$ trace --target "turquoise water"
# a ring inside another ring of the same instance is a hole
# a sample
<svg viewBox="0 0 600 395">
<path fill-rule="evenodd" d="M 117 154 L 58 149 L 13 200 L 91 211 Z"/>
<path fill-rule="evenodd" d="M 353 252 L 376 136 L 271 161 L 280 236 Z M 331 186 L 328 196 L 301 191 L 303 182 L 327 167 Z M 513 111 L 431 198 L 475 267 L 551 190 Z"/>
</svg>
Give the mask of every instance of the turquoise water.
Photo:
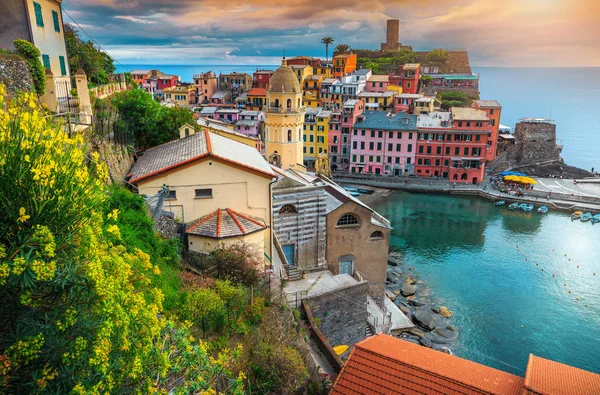
<svg viewBox="0 0 600 395">
<path fill-rule="evenodd" d="M 393 229 L 390 244 L 400 249 L 407 264 L 413 267 L 431 290 L 433 299 L 438 299 L 454 312 L 454 324 L 459 330 L 458 343 L 452 348 L 456 355 L 522 376 L 530 353 L 600 373 L 600 225 L 571 221 L 566 213 L 550 212 L 544 215 L 510 211 L 505 207 L 495 207 L 490 201 L 474 198 L 397 192 L 372 206 L 392 222 Z"/>
</svg>

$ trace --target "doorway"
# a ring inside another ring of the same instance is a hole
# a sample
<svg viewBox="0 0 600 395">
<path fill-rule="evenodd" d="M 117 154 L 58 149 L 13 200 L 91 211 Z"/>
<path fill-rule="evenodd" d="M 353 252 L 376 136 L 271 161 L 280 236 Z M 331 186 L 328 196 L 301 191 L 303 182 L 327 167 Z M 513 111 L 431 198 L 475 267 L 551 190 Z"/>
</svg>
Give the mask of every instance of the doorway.
<svg viewBox="0 0 600 395">
<path fill-rule="evenodd" d="M 339 261 L 339 274 L 349 274 L 351 277 L 353 274 L 353 261 L 349 260 Z"/>
<path fill-rule="evenodd" d="M 289 244 L 287 245 L 283 245 L 282 247 L 284 255 L 285 256 L 287 261 L 290 266 L 294 266 L 295 264 L 295 248 L 294 244 Z"/>
</svg>

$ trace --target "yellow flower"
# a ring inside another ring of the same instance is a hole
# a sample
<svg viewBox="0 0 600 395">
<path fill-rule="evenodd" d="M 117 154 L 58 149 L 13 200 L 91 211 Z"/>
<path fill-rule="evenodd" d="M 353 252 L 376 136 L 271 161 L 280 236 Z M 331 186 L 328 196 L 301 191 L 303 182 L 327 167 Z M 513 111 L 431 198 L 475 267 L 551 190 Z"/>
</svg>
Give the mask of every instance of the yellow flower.
<svg viewBox="0 0 600 395">
<path fill-rule="evenodd" d="M 117 225 L 112 225 L 107 228 L 107 232 L 108 232 L 119 238 L 120 236 L 120 231 Z"/>
<path fill-rule="evenodd" d="M 26 163 L 27 162 L 30 162 L 30 157 L 29 155 L 25 155 L 24 159 Z"/>
<path fill-rule="evenodd" d="M 29 219 L 31 217 L 28 215 L 26 215 L 26 209 L 23 207 L 21 207 L 19 211 L 19 215 L 18 221 L 23 223 Z"/>
<path fill-rule="evenodd" d="M 155 265 L 153 268 L 153 274 L 156 275 L 160 275 L 161 272 L 160 271 L 159 267 Z"/>
<path fill-rule="evenodd" d="M 116 221 L 118 217 L 119 211 L 118 209 L 113 209 L 112 212 L 107 215 L 108 219 L 112 219 Z"/>
</svg>

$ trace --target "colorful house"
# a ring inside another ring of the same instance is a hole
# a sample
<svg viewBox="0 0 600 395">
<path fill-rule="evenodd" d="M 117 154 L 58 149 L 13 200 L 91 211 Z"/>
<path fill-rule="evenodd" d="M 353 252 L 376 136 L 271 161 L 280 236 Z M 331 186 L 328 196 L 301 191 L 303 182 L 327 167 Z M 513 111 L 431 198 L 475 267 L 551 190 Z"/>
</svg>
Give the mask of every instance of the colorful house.
<svg viewBox="0 0 600 395">
<path fill-rule="evenodd" d="M 193 78 L 194 82 L 194 86 L 196 93 L 197 104 L 204 104 L 209 103 L 211 97 L 217 92 L 218 88 L 218 81 L 216 75 L 212 72 L 209 71 L 204 73 L 198 74 L 194 74 Z"/>
<path fill-rule="evenodd" d="M 165 88 L 169 88 L 178 85 L 179 81 L 179 77 L 176 75 L 164 74 L 163 74 L 156 76 L 157 86 L 158 90 L 164 90 Z"/>
<path fill-rule="evenodd" d="M 485 157 L 486 161 L 493 161 L 498 153 L 498 140 L 502 107 L 496 100 L 477 100 L 473 102 L 472 107 L 478 109 L 485 111 L 489 120 L 489 127 L 491 134 L 488 140 L 486 153 Z"/>
<path fill-rule="evenodd" d="M 266 103 L 266 88 L 252 88 L 247 94 L 245 109 L 252 110 L 261 111 L 263 107 Z"/>
<path fill-rule="evenodd" d="M 303 144 L 304 164 L 308 169 L 313 169 L 317 155 L 328 152 L 329 124 L 332 112 L 318 108 L 307 108 L 306 110 L 303 128 Z"/>
<path fill-rule="evenodd" d="M 225 137 L 243 144 L 249 146 L 256 148 L 259 152 L 263 153 L 263 143 L 259 136 L 237 132 L 237 126 L 232 124 L 228 124 L 221 121 L 215 120 L 205 117 L 198 117 L 197 123 L 199 126 L 199 130 L 207 130 L 218 135 Z"/>
<path fill-rule="evenodd" d="M 219 90 L 224 91 L 229 91 L 232 96 L 236 97 L 244 92 L 248 92 L 252 87 L 253 79 L 249 74 L 245 73 L 232 72 L 227 74 L 219 74 Z"/>
<path fill-rule="evenodd" d="M 479 76 L 474 74 L 430 74 L 433 79 L 430 85 L 435 87 L 450 88 L 473 88 L 478 89 Z"/>
<path fill-rule="evenodd" d="M 394 74 L 390 75 L 390 83 L 402 86 L 403 93 L 407 93 L 416 94 L 419 88 L 419 80 L 421 75 L 420 68 L 420 64 L 417 63 L 413 64 L 406 64 L 399 66 L 399 74 Z"/>
<path fill-rule="evenodd" d="M 394 91 L 387 90 L 382 92 L 362 92 L 358 95 L 358 99 L 362 100 L 365 104 L 365 106 L 368 110 L 389 111 L 394 108 L 394 99 L 396 95 Z"/>
<path fill-rule="evenodd" d="M 364 101 L 357 99 L 353 99 L 345 102 L 342 108 L 341 121 L 341 132 L 339 145 L 339 155 L 338 170 L 348 171 L 350 164 L 352 129 L 365 110 Z"/>
<path fill-rule="evenodd" d="M 304 84 L 305 79 L 313 74 L 313 67 L 309 65 L 291 65 L 293 66 L 289 66 L 294 72 L 295 73 L 297 77 L 301 87 L 305 85 Z"/>
<path fill-rule="evenodd" d="M 251 246 L 259 257 L 272 256 L 271 212 L 271 183 L 277 176 L 256 149 L 204 130 L 187 137 L 172 141 L 145 151 L 143 156 L 137 160 L 129 174 L 130 182 L 137 186 L 138 193 L 150 196 L 155 195 L 167 184 L 169 192 L 163 209 L 172 211 L 179 220 L 186 225 L 188 240 L 187 248 L 191 251 L 205 254 L 222 245 L 234 242 L 244 242 Z"/>
<path fill-rule="evenodd" d="M 323 77 L 319 75 L 309 75 L 304 81 L 303 102 L 306 107 L 311 107 L 315 108 L 320 106 L 320 94 Z"/>
<path fill-rule="evenodd" d="M 261 124 L 264 118 L 263 113 L 259 111 L 245 110 L 241 110 L 239 120 L 235 124 L 235 130 L 239 133 L 250 136 L 259 137 L 261 132 Z"/>
<path fill-rule="evenodd" d="M 421 94 L 405 93 L 401 93 L 396 95 L 394 101 L 394 112 L 403 111 L 412 114 L 414 109 L 414 102 L 424 96 Z"/>
<path fill-rule="evenodd" d="M 440 109 L 441 103 L 437 98 L 433 97 L 423 96 L 413 101 L 413 113 L 417 115 L 429 113 Z"/>
<path fill-rule="evenodd" d="M 352 53 L 350 54 L 341 54 L 334 56 L 332 60 L 333 64 L 333 77 L 338 78 L 342 77 L 355 71 L 357 66 L 357 55 Z"/>
<path fill-rule="evenodd" d="M 286 61 L 289 67 L 290 66 L 300 66 L 309 65 L 313 67 L 313 68 L 317 67 L 322 64 L 322 63 L 321 59 L 315 57 L 303 56 L 298 56 L 287 59 Z"/>
<path fill-rule="evenodd" d="M 242 110 L 233 108 L 218 108 L 214 113 L 213 119 L 222 121 L 223 123 L 233 124 L 240 119 L 240 114 Z"/>
<path fill-rule="evenodd" d="M 485 156 L 488 139 L 490 135 L 489 122 L 485 111 L 469 108 L 452 108 L 452 112 L 435 112 L 418 115 L 418 134 L 415 173 L 420 176 L 446 178 L 453 182 L 477 184 L 483 180 L 485 167 Z"/>
<path fill-rule="evenodd" d="M 193 86 L 185 85 L 176 86 L 164 89 L 164 100 L 169 103 L 173 103 L 182 106 L 187 106 L 191 104 L 195 103 L 195 90 Z"/>
<path fill-rule="evenodd" d="M 350 167 L 350 171 L 354 173 L 365 173 L 391 175 L 407 175 L 412 174 L 414 165 L 417 133 L 417 117 L 403 112 L 392 115 L 379 111 L 365 111 L 354 125 L 352 133 L 352 143 Z"/>
<path fill-rule="evenodd" d="M 226 90 L 219 90 L 212 95 L 210 99 L 210 104 L 214 106 L 224 106 L 231 105 L 232 103 L 232 95 L 230 91 Z"/>
<path fill-rule="evenodd" d="M 270 78 L 274 71 L 272 70 L 259 70 L 257 69 L 253 74 L 253 88 L 256 88 L 265 89 L 268 85 Z"/>
<path fill-rule="evenodd" d="M 389 84 L 389 75 L 373 75 L 367 79 L 367 83 L 365 89 L 368 92 L 375 92 L 380 93 L 384 92 L 388 90 L 387 88 Z"/>
<path fill-rule="evenodd" d="M 329 130 L 328 137 L 329 151 L 330 167 L 332 171 L 337 171 L 338 165 L 341 161 L 341 132 L 342 110 L 333 110 L 329 122 Z"/>
</svg>

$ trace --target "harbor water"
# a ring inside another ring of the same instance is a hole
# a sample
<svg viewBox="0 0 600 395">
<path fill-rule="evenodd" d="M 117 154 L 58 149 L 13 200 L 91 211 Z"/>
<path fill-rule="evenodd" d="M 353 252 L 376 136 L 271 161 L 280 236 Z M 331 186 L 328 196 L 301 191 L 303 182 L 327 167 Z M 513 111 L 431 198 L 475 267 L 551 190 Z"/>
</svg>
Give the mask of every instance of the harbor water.
<svg viewBox="0 0 600 395">
<path fill-rule="evenodd" d="M 571 221 L 567 213 L 551 212 L 544 214 L 508 210 L 507 206 L 495 207 L 492 202 L 478 198 L 396 192 L 374 204 L 373 208 L 390 220 L 393 227 L 390 243 L 392 248 L 402 253 L 405 265 L 412 266 L 431 291 L 431 298 L 448 307 L 454 314 L 452 321 L 459 331 L 457 342 L 452 348 L 456 355 L 519 375 L 524 375 L 530 353 L 595 372 L 600 374 L 600 225 Z"/>
</svg>

